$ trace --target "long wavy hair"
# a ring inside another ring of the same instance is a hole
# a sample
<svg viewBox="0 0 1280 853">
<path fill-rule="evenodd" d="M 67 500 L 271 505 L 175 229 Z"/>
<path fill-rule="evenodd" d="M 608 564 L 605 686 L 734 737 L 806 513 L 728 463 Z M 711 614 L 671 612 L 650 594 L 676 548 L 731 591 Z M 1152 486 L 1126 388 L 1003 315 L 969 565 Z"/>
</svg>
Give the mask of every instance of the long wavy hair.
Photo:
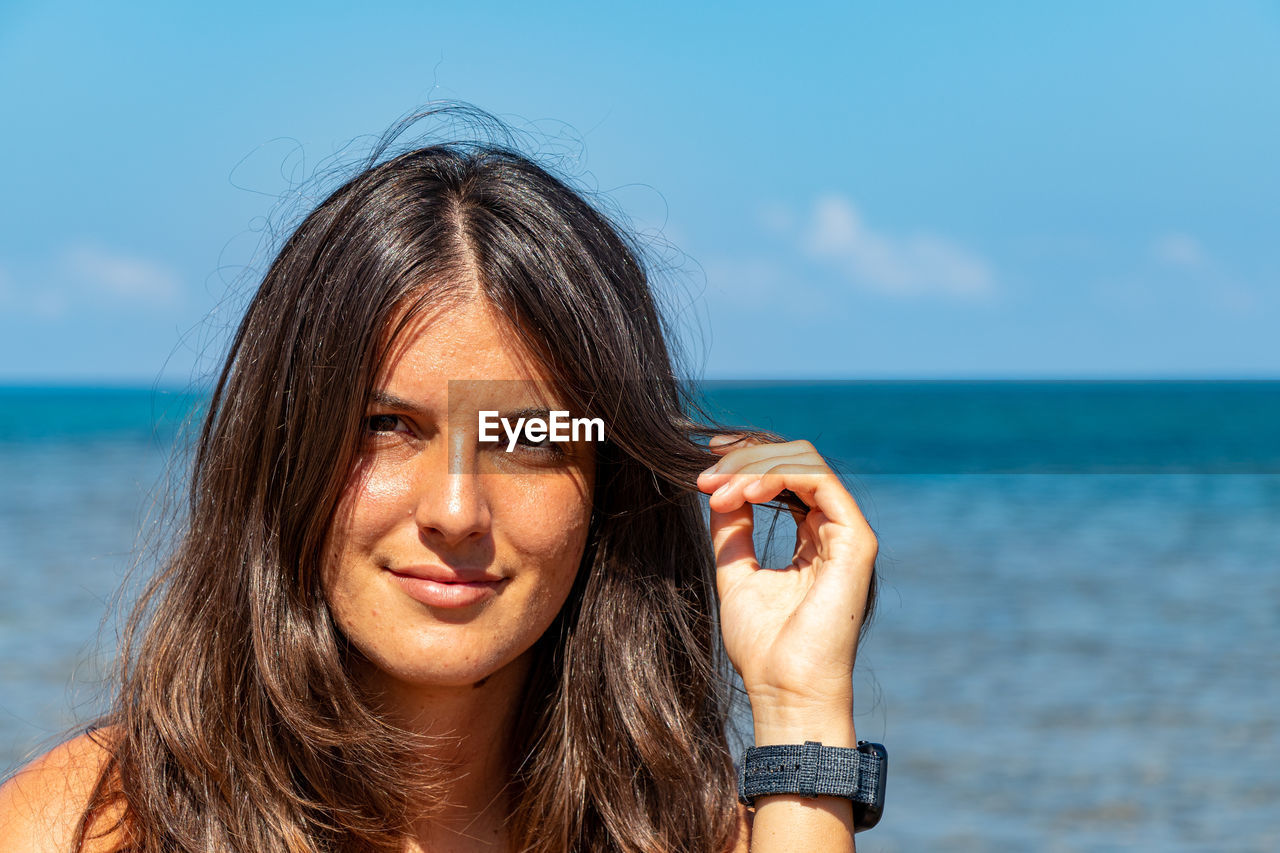
<svg viewBox="0 0 1280 853">
<path fill-rule="evenodd" d="M 390 339 L 418 313 L 476 285 L 548 371 L 576 411 L 607 413 L 608 441 L 598 445 L 594 514 L 576 582 L 557 620 L 537 644 L 511 756 L 513 846 L 520 851 L 725 851 L 736 836 L 735 785 L 725 732 L 729 701 L 715 619 L 714 559 L 694 481 L 713 459 L 698 439 L 721 430 L 705 423 L 676 374 L 638 245 L 568 184 L 506 145 L 442 144 L 378 159 L 330 195 L 297 227 L 273 261 L 234 337 L 198 436 L 182 535 L 136 607 L 124 637 L 117 699 L 100 732 L 110 759 L 80 826 L 81 840 L 113 829 L 135 851 L 279 851 L 398 850 L 411 820 L 446 790 L 448 768 L 422 769 L 421 753 L 434 745 L 383 720 L 351 675 L 350 650 L 327 607 L 320 580 L 327 536 L 359 447 L 363 414 Z"/>
</svg>

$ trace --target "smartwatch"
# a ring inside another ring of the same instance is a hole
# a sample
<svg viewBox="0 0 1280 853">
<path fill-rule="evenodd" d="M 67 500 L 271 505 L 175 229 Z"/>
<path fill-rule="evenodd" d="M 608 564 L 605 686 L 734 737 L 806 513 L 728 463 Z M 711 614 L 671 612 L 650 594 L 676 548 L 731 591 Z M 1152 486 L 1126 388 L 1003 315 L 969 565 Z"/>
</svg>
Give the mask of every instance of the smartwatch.
<svg viewBox="0 0 1280 853">
<path fill-rule="evenodd" d="M 883 745 L 860 740 L 856 748 L 828 747 L 813 741 L 807 741 L 802 745 L 791 744 L 749 748 L 739 769 L 739 801 L 751 807 L 757 797 L 782 794 L 806 797 L 834 796 L 852 800 L 855 833 L 872 828 L 878 823 L 883 813 L 888 753 Z"/>
</svg>

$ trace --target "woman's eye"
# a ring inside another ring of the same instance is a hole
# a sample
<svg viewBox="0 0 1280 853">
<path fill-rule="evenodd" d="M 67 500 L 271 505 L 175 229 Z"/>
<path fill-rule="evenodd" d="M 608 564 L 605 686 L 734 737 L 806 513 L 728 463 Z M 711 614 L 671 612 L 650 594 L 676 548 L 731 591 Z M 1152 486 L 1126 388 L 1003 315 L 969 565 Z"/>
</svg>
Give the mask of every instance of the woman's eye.
<svg viewBox="0 0 1280 853">
<path fill-rule="evenodd" d="M 517 446 L 526 453 L 543 456 L 549 458 L 559 458 L 566 455 L 566 446 L 561 442 L 556 442 L 547 437 L 536 440 L 530 438 L 527 433 L 522 430 L 520 436 L 517 440 Z"/>
<path fill-rule="evenodd" d="M 366 418 L 366 428 L 369 433 L 390 433 L 399 431 L 404 428 L 404 422 L 400 417 L 392 415 L 381 414 L 377 415 L 372 415 Z"/>
</svg>

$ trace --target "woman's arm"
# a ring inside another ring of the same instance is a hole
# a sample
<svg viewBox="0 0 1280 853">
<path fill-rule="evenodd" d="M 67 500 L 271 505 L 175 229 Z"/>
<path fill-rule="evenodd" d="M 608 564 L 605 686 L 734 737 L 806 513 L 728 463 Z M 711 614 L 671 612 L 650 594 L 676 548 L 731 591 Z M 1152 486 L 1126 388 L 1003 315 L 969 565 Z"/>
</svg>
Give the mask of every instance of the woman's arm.
<svg viewBox="0 0 1280 853">
<path fill-rule="evenodd" d="M 773 851 L 821 850 L 825 853 L 841 853 L 855 850 L 852 801 L 834 797 L 775 796 L 760 796 L 756 800 L 750 850 L 754 853 L 769 853 Z M 803 743 L 808 740 L 820 741 L 825 746 L 854 747 L 857 743 L 852 717 L 852 695 L 851 690 L 847 710 L 835 707 L 822 710 L 785 709 L 764 705 L 752 696 L 755 739 L 756 746 Z"/>
<path fill-rule="evenodd" d="M 850 494 L 810 443 L 802 441 L 775 444 L 715 437 L 711 448 L 723 458 L 699 477 L 699 489 L 710 494 L 711 526 L 716 555 L 721 624 L 727 653 L 741 676 L 751 702 L 756 745 L 799 744 L 811 739 L 827 746 L 854 747 L 852 677 L 857 645 L 878 546 L 875 536 Z M 839 798 L 772 795 L 756 799 L 750 849 L 755 853 L 816 848 L 831 853 L 854 850 L 851 802 Z M 770 502 L 785 489 L 797 494 L 809 510 L 795 513 L 797 537 L 792 562 L 781 570 L 761 569 L 754 552 L 752 504 Z"/>
</svg>

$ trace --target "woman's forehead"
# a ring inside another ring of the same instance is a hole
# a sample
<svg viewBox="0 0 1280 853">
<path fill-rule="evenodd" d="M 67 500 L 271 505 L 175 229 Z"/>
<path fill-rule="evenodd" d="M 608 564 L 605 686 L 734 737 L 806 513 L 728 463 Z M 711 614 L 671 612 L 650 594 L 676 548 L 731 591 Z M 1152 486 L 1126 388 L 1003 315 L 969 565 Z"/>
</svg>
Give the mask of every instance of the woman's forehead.
<svg viewBox="0 0 1280 853">
<path fill-rule="evenodd" d="M 405 399 L 420 398 L 484 404 L 503 403 L 516 406 L 550 406 L 558 402 L 553 374 L 523 343 L 514 326 L 484 300 L 477 298 L 454 304 L 427 307 L 395 325 L 401 326 L 390 342 L 373 393 Z"/>
</svg>

